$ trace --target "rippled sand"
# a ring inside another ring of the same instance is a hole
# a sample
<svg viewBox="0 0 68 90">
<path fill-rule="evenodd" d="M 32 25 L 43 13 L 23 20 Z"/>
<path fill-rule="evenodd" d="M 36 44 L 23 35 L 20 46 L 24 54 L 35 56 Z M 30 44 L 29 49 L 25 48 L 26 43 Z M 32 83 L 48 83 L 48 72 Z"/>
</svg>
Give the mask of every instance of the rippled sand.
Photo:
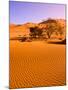
<svg viewBox="0 0 68 90">
<path fill-rule="evenodd" d="M 65 77 L 66 79 L 65 74 L 65 45 L 53 44 L 47 44 L 46 42 L 42 41 L 25 42 L 14 41 L 10 41 L 10 88 L 24 88 L 31 87 L 52 86 L 65 85 Z"/>
</svg>

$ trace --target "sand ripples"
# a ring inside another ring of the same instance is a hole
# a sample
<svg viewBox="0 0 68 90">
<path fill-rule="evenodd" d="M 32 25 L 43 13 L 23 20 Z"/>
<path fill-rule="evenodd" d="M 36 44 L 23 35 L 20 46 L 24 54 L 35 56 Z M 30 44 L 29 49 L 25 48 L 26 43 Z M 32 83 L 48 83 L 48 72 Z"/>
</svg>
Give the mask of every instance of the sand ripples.
<svg viewBox="0 0 68 90">
<path fill-rule="evenodd" d="M 65 83 L 65 46 L 63 45 L 50 45 L 49 43 L 49 45 L 43 42 L 32 42 L 28 43 L 30 42 L 25 43 L 15 42 L 11 41 L 10 44 L 10 88 L 16 88 L 29 87 L 44 86 L 51 86 L 56 85 L 54 86 L 60 85 L 64 85 Z"/>
</svg>

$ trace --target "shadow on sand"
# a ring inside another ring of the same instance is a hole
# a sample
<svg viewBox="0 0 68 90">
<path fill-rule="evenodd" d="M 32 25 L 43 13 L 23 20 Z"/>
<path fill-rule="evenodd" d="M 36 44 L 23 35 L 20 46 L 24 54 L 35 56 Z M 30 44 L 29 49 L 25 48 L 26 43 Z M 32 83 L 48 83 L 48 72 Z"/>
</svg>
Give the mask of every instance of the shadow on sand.
<svg viewBox="0 0 68 90">
<path fill-rule="evenodd" d="M 65 45 L 66 43 L 66 39 L 63 40 L 59 42 L 51 42 L 53 41 L 47 43 L 52 44 L 56 44 Z"/>
</svg>

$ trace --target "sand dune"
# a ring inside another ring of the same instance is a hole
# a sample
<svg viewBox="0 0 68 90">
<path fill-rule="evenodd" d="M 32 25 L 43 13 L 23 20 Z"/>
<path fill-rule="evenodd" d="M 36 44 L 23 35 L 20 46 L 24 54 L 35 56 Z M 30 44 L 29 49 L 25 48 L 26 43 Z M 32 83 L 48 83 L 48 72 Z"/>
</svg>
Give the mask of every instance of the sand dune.
<svg viewBox="0 0 68 90">
<path fill-rule="evenodd" d="M 60 44 L 46 43 L 44 39 L 44 41 L 41 41 L 37 40 L 39 41 L 25 42 L 21 42 L 17 40 L 10 40 L 10 88 L 21 88 L 25 87 L 24 88 L 28 87 L 49 86 L 53 86 L 64 85 L 66 84 L 65 67 L 66 66 L 65 59 L 65 43 L 64 45 Z M 27 23 L 20 25 L 11 24 L 10 27 L 10 39 L 13 38 L 17 38 L 18 36 L 29 35 L 29 27 L 33 27 L 37 25 L 39 25 L 39 27 L 41 27 L 39 28 L 47 26 L 46 25 L 44 20 L 43 24 Z M 65 25 L 65 20 L 60 19 L 59 21 L 58 19 L 58 23 L 59 23 L 66 28 Z M 53 35 L 53 37 L 61 38 L 61 36 L 60 35 L 57 36 Z M 64 39 L 65 35 L 64 35 L 62 36 Z M 56 41 L 55 38 L 54 41 Z"/>
<path fill-rule="evenodd" d="M 26 27 L 22 25 L 23 26 L 18 26 L 10 28 L 10 38 L 14 37 L 18 37 L 19 35 L 23 35 L 21 36 L 26 35 L 29 33 L 29 28 Z"/>
<path fill-rule="evenodd" d="M 10 38 L 21 36 L 25 36 L 24 35 L 28 36 L 30 32 L 30 27 L 32 27 L 39 26 L 37 27 L 41 28 L 45 27 L 46 29 L 46 21 L 42 21 L 44 22 L 36 23 L 29 22 L 27 23 L 18 25 L 14 24 L 10 24 L 9 28 L 10 26 Z M 65 33 L 66 28 L 65 30 L 66 26 L 65 27 L 66 23 L 64 19 L 55 19 L 63 28 L 64 26 L 64 33 L 62 37 L 63 38 L 65 38 L 66 31 Z M 53 35 L 53 37 L 61 38 L 60 35 L 56 36 L 57 35 Z"/>
<path fill-rule="evenodd" d="M 65 45 L 61 45 L 57 44 L 58 45 L 52 44 L 47 44 L 46 42 L 42 41 L 25 42 L 14 41 L 10 40 L 10 88 L 20 88 L 31 87 L 46 86 L 52 86 L 65 85 L 65 77 L 66 79 L 65 74 Z"/>
</svg>

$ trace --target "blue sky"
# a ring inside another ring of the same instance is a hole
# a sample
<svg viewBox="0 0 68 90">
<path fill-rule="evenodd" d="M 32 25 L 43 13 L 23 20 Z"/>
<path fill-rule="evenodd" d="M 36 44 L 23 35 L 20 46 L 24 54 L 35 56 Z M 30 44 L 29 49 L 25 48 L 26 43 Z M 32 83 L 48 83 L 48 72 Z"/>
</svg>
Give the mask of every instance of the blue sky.
<svg viewBox="0 0 68 90">
<path fill-rule="evenodd" d="M 41 3 L 29 2 L 25 2 L 21 1 L 23 2 L 17 1 L 12 1 L 8 2 L 10 3 L 10 23 L 19 24 L 27 23 L 28 22 L 32 22 L 36 23 L 41 21 L 42 20 L 49 18 L 54 18 L 65 19 L 65 5 L 63 4 L 55 4 Z"/>
</svg>

